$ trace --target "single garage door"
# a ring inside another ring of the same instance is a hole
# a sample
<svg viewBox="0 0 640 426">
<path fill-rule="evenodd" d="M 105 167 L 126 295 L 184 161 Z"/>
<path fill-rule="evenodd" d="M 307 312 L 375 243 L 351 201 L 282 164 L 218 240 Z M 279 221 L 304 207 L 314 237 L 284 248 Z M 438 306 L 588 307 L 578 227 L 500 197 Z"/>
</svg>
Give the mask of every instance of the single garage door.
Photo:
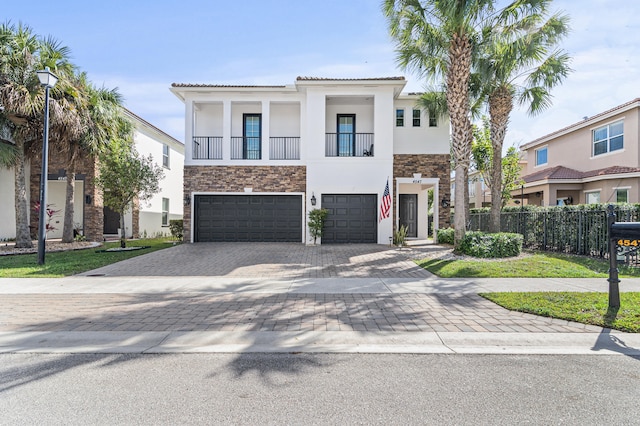
<svg viewBox="0 0 640 426">
<path fill-rule="evenodd" d="M 194 202 L 194 242 L 302 242 L 302 195 L 196 195 Z"/>
<path fill-rule="evenodd" d="M 328 213 L 325 223 L 322 238 L 322 243 L 377 243 L 377 194 L 322 194 L 322 208 L 328 209 Z"/>
</svg>

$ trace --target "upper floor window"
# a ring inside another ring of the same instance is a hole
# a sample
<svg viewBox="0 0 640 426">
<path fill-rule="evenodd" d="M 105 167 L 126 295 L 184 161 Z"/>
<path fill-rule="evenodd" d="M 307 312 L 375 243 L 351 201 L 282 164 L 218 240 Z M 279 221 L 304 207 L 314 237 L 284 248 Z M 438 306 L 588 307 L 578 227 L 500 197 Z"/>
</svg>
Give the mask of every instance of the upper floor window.
<svg viewBox="0 0 640 426">
<path fill-rule="evenodd" d="M 168 168 L 170 167 L 170 163 L 169 158 L 170 150 L 168 145 L 167 144 L 163 144 L 163 162 L 162 160 L 163 167 Z"/>
<path fill-rule="evenodd" d="M 475 180 L 469 180 L 469 184 L 468 182 L 469 188 L 469 195 L 470 197 L 474 197 L 476 193 L 476 184 Z"/>
<path fill-rule="evenodd" d="M 624 147 L 623 138 L 623 121 L 619 121 L 596 129 L 593 132 L 593 156 L 600 155 L 609 152 L 622 149 Z"/>
<path fill-rule="evenodd" d="M 548 160 L 548 147 L 544 147 L 539 149 L 535 150 L 535 165 L 538 166 L 547 164 Z"/>
<path fill-rule="evenodd" d="M 438 123 L 437 122 L 437 117 L 434 111 L 429 111 L 429 127 L 437 127 Z"/>
<path fill-rule="evenodd" d="M 412 114 L 412 123 L 413 127 L 420 127 L 421 125 L 421 111 L 418 109 L 413 109 Z"/>
<path fill-rule="evenodd" d="M 404 125 L 404 110 L 402 109 L 397 109 L 396 112 L 396 126 L 399 127 L 403 127 Z"/>
</svg>

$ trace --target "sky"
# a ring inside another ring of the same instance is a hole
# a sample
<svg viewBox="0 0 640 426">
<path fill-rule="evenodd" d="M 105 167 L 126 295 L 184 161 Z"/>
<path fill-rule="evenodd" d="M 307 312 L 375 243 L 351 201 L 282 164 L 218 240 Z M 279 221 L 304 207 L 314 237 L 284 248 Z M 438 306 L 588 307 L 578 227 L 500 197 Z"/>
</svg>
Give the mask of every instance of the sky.
<svg viewBox="0 0 640 426">
<path fill-rule="evenodd" d="M 381 0 L 250 0 L 239 1 L 217 0 L 111 0 L 103 2 L 60 0 L 54 2 L 30 1 L 5 1 L 0 10 L 0 21 L 27 24 L 37 34 L 52 37 L 71 49 L 72 60 L 97 87 L 118 88 L 128 109 L 178 140 L 184 141 L 184 104 L 168 90 L 172 83 L 192 83 L 258 85 L 276 85 L 293 84 L 297 76 L 353 78 L 403 76 L 407 79 L 406 92 L 424 91 L 425 85 L 419 78 L 397 66 L 396 55 L 381 8 Z M 570 18 L 571 32 L 561 45 L 572 57 L 572 72 L 561 86 L 553 90 L 552 107 L 534 117 L 528 116 L 524 107 L 514 109 L 504 147 L 521 145 L 593 115 L 640 97 L 640 0 L 555 0 L 551 10 L 566 13 Z"/>
</svg>

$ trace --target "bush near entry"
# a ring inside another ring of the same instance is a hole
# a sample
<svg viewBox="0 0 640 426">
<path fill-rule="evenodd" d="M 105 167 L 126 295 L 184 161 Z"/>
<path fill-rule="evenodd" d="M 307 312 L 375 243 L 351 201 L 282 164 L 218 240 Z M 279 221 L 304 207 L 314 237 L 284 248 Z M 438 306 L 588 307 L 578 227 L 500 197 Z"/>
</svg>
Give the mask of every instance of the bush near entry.
<svg viewBox="0 0 640 426">
<path fill-rule="evenodd" d="M 466 233 L 460 244 L 460 251 L 465 254 L 476 257 L 485 258 L 500 258 L 517 256 L 522 252 L 523 238 L 522 234 L 508 233 L 496 233 L 492 234 L 471 231 Z"/>
</svg>

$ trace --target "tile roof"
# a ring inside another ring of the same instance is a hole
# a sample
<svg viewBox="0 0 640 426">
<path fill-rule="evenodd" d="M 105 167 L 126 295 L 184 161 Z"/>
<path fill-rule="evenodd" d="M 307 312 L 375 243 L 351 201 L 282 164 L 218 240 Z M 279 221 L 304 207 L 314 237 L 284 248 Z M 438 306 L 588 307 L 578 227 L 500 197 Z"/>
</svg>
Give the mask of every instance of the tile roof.
<svg viewBox="0 0 640 426">
<path fill-rule="evenodd" d="M 402 76 L 391 77 L 369 78 L 329 78 L 317 77 L 299 76 L 295 79 L 298 81 L 373 81 L 380 80 L 399 81 L 403 81 L 406 79 Z"/>
<path fill-rule="evenodd" d="M 561 134 L 588 121 L 591 122 L 601 117 L 626 108 L 632 106 L 633 104 L 640 103 L 640 98 L 635 98 L 635 99 L 605 111 L 584 119 L 581 121 L 570 125 L 538 138 L 527 143 L 522 146 L 522 149 L 527 149 L 534 146 L 540 142 L 548 139 L 556 135 Z"/>
<path fill-rule="evenodd" d="M 176 83 L 172 83 L 171 86 L 174 87 L 191 87 L 214 88 L 285 88 L 288 86 L 282 85 L 228 85 L 212 84 L 208 84 Z"/>
<path fill-rule="evenodd" d="M 529 183 L 544 180 L 579 180 L 592 177 L 631 173 L 640 173 L 640 168 L 620 166 L 616 166 L 583 172 L 562 166 L 557 166 L 550 168 L 544 169 L 522 177 L 525 183 Z"/>
</svg>

